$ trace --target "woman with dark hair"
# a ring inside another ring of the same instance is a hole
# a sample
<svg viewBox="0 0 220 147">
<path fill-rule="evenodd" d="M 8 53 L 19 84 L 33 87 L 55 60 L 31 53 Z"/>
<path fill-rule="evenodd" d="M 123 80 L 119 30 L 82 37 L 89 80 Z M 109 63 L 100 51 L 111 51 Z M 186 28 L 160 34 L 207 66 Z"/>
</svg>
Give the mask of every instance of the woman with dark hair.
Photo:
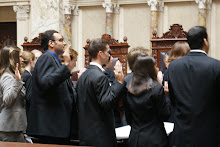
<svg viewBox="0 0 220 147">
<path fill-rule="evenodd" d="M 134 64 L 133 76 L 129 85 L 128 86 L 128 91 L 127 95 L 125 99 L 125 110 L 127 122 L 131 126 L 131 130 L 129 138 L 129 147 L 164 147 L 169 146 L 168 139 L 164 126 L 163 122 L 169 118 L 170 112 L 170 106 L 169 101 L 166 101 L 163 86 L 157 82 L 157 75 L 158 69 L 156 65 L 156 62 L 154 58 L 149 56 L 139 56 Z"/>
<path fill-rule="evenodd" d="M 24 84 L 22 81 L 20 73 L 21 73 L 20 59 L 21 53 L 19 48 L 15 47 L 4 47 L 0 52 L 0 141 L 17 142 L 25 142 L 23 132 L 26 131 L 27 122 L 26 118 L 25 105 L 25 91 Z"/>
</svg>

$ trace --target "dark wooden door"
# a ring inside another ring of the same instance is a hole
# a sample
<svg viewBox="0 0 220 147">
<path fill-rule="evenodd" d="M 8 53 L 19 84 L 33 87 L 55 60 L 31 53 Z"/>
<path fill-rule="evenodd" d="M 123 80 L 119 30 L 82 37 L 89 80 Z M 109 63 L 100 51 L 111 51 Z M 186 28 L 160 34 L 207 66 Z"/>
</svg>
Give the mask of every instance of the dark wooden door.
<svg viewBox="0 0 220 147">
<path fill-rule="evenodd" d="M 1 48 L 5 45 L 17 45 L 17 31 L 16 22 L 0 22 L 0 48 Z"/>
</svg>

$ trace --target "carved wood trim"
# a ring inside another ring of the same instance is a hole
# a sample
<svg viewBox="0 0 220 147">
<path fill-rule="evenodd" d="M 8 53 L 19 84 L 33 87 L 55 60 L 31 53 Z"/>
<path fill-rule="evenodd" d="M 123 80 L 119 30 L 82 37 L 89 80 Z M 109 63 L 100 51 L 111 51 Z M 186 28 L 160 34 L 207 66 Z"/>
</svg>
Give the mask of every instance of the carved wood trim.
<svg viewBox="0 0 220 147">
<path fill-rule="evenodd" d="M 169 31 L 163 34 L 163 36 L 159 38 L 186 38 L 187 34 L 187 32 L 185 31 L 183 31 L 182 25 L 178 24 L 173 24 L 172 26 L 171 24 Z"/>
<path fill-rule="evenodd" d="M 163 61 L 159 59 L 161 59 L 161 52 L 166 52 L 170 50 L 171 50 L 172 46 L 178 41 L 187 41 L 187 32 L 183 30 L 182 25 L 178 24 L 173 24 L 172 26 L 171 24 L 169 31 L 168 31 L 165 33 L 163 33 L 162 37 L 157 37 L 157 32 L 155 31 L 152 32 L 153 36 L 151 40 L 150 40 L 152 43 L 152 56 L 156 59 L 158 67 L 160 68 L 160 62 Z"/>
<path fill-rule="evenodd" d="M 40 33 L 38 37 L 35 37 L 34 40 L 33 38 L 31 42 L 28 42 L 28 38 L 26 37 L 24 37 L 24 41 L 23 45 L 22 45 L 24 50 L 32 51 L 30 50 L 37 49 L 41 51 L 41 52 L 45 52 L 44 51 L 41 47 L 40 41 L 41 35 L 44 33 Z"/>
</svg>

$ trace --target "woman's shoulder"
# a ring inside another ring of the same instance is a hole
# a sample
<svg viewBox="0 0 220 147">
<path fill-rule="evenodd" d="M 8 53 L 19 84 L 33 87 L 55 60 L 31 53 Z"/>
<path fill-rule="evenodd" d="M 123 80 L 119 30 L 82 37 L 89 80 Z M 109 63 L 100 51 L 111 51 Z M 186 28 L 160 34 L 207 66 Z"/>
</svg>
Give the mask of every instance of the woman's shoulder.
<svg viewBox="0 0 220 147">
<path fill-rule="evenodd" d="M 8 72 L 4 72 L 1 77 L 1 79 L 3 79 L 7 77 L 13 78 L 13 77 L 12 73 Z"/>
<path fill-rule="evenodd" d="M 159 82 L 154 82 L 152 85 L 152 92 L 155 92 L 153 93 L 158 94 L 162 91 L 163 91 L 163 86 L 158 83 Z"/>
</svg>

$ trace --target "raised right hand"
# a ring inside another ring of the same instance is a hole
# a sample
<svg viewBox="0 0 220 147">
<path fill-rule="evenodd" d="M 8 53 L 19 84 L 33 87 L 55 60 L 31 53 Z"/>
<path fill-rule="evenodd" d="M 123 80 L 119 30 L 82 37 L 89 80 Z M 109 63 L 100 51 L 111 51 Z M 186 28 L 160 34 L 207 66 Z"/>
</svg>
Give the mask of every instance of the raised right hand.
<svg viewBox="0 0 220 147">
<path fill-rule="evenodd" d="M 20 73 L 18 69 L 19 64 L 17 62 L 16 64 L 15 75 L 15 79 L 18 81 L 22 81 Z"/>
</svg>

